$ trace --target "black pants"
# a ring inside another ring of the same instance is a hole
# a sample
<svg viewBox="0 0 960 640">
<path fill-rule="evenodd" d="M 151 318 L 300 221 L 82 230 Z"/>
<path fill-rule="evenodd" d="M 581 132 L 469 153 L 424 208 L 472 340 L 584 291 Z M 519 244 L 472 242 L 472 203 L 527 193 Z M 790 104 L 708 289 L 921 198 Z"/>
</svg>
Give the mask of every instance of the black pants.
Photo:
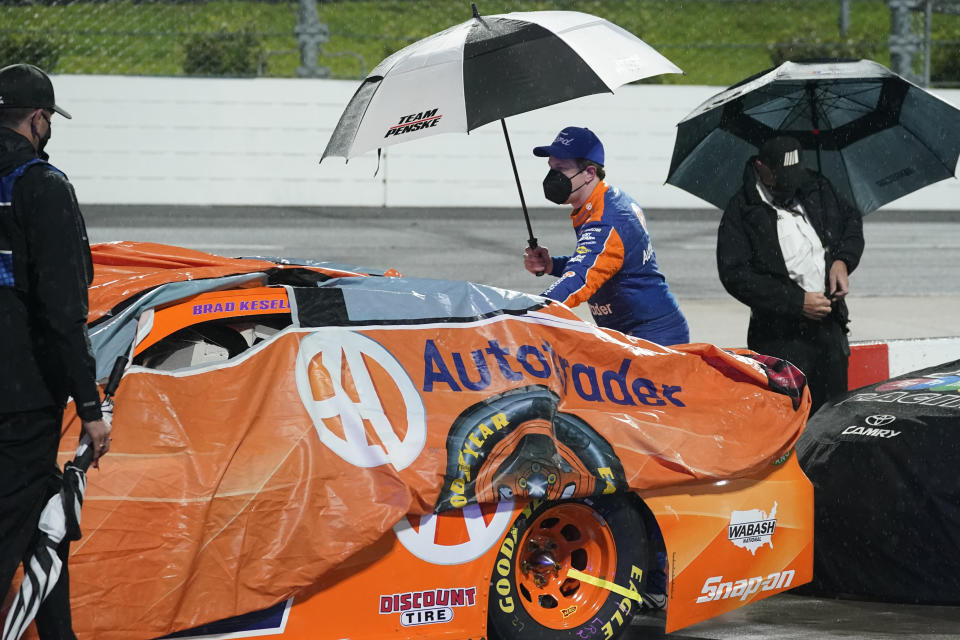
<svg viewBox="0 0 960 640">
<path fill-rule="evenodd" d="M 776 326 L 770 326 L 756 318 L 752 318 L 748 334 L 748 347 L 754 351 L 787 360 L 805 373 L 812 398 L 811 415 L 830 398 L 846 392 L 848 384 L 847 376 L 849 353 L 849 345 L 843 325 L 832 315 L 819 322 L 805 319 L 789 323 L 783 322 Z"/>
<path fill-rule="evenodd" d="M 60 489 L 60 476 L 56 460 L 63 411 L 57 408 L 51 407 L 39 410 L 16 413 L 0 414 L 0 542 L 0 587 L 6 595 L 10 590 L 17 568 L 36 541 L 39 534 L 38 525 L 40 514 L 47 500 Z M 37 630 L 41 640 L 74 640 L 69 601 L 69 575 L 67 569 L 68 542 L 64 541 L 57 550 L 64 564 L 59 580 L 53 590 L 40 606 L 36 618 Z"/>
</svg>

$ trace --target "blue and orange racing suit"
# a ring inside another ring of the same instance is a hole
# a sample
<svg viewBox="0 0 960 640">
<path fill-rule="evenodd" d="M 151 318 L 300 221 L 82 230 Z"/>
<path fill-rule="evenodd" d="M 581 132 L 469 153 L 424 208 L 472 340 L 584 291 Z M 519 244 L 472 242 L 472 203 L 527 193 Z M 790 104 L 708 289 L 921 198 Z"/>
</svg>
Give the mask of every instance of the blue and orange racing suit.
<svg viewBox="0 0 960 640">
<path fill-rule="evenodd" d="M 541 294 L 573 308 L 586 300 L 598 325 L 661 344 L 679 344 L 689 342 L 689 331 L 686 320 L 659 269 L 641 208 L 629 195 L 601 181 L 583 205 L 570 215 L 578 240 L 574 255 L 554 257 L 551 275 L 559 278 Z"/>
</svg>

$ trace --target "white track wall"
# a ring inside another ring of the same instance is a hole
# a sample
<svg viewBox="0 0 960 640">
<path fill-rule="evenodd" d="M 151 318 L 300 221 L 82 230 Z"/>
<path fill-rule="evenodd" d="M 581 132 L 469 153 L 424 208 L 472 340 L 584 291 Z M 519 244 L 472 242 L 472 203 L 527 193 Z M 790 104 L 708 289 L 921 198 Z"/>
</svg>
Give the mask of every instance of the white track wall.
<svg viewBox="0 0 960 640">
<path fill-rule="evenodd" d="M 954 360 L 960 359 L 960 338 L 947 338 L 916 339 L 906 340 L 894 340 L 864 344 L 886 344 L 888 349 L 888 371 L 890 377 L 898 376 L 909 372 Z"/>
<path fill-rule="evenodd" d="M 514 207 L 519 202 L 500 124 L 492 122 L 468 135 L 447 134 L 389 147 L 378 165 L 375 151 L 349 161 L 332 157 L 319 164 L 320 156 L 340 115 L 359 83 L 354 81 L 290 79 L 195 79 L 111 76 L 55 76 L 57 102 L 74 115 L 73 121 L 56 120 L 49 149 L 52 162 L 70 176 L 82 203 L 109 204 L 341 206 L 467 206 Z M 720 87 L 643 85 L 622 87 L 615 95 L 592 96 L 509 118 L 507 122 L 528 206 L 544 206 L 540 184 L 547 162 L 531 155 L 532 146 L 549 143 L 564 125 L 588 126 L 600 136 L 606 147 L 609 181 L 627 190 L 647 208 L 706 208 L 710 205 L 664 182 L 672 153 L 676 123 Z M 951 178 L 889 205 L 885 209 L 955 209 L 960 201 L 960 181 Z M 960 91 L 941 91 L 936 93 L 954 105 L 960 105 Z"/>
</svg>

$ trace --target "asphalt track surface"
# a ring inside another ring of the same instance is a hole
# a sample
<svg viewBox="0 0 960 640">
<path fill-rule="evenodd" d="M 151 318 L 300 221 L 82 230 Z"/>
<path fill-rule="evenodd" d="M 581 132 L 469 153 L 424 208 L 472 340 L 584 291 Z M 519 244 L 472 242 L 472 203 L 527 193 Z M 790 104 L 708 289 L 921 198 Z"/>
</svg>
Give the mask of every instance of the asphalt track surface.
<svg viewBox="0 0 960 640">
<path fill-rule="evenodd" d="M 313 258 L 378 268 L 395 268 L 408 276 L 467 280 L 537 294 L 547 285 L 522 269 L 521 255 L 528 238 L 520 209 L 460 209 L 237 207 L 100 206 L 86 205 L 84 210 L 92 242 L 115 240 L 145 240 L 179 245 L 226 255 L 276 255 Z M 927 296 L 960 294 L 960 280 L 952 276 L 960 255 L 960 212 L 881 212 L 865 218 L 867 250 L 851 282 L 858 296 Z M 676 295 L 681 299 L 729 299 L 716 274 L 715 251 L 718 210 L 649 210 L 647 216 L 658 261 Z M 541 245 L 552 248 L 556 253 L 569 253 L 575 241 L 565 207 L 530 210 L 533 229 Z"/>
<path fill-rule="evenodd" d="M 536 278 L 522 269 L 521 256 L 527 237 L 520 209 L 423 209 L 381 208 L 90 206 L 84 207 L 92 241 L 141 240 L 174 244 L 230 256 L 271 256 L 306 257 L 382 269 L 395 268 L 408 276 L 468 280 L 531 293 L 542 292 L 551 278 Z M 960 260 L 960 212 L 882 212 L 869 215 L 865 222 L 866 251 L 860 266 L 851 277 L 850 312 L 852 341 L 957 336 L 953 318 L 960 316 L 960 279 L 954 277 L 954 267 Z M 691 340 L 729 347 L 745 346 L 749 310 L 725 293 L 716 274 L 715 247 L 719 211 L 649 210 L 647 214 L 657 258 L 691 326 Z M 533 230 L 540 243 L 558 253 L 570 253 L 575 242 L 565 207 L 532 209 Z M 585 304 L 575 310 L 589 320 Z"/>
<path fill-rule="evenodd" d="M 521 253 L 526 244 L 526 232 L 519 209 L 388 209 L 124 206 L 88 206 L 84 206 L 91 242 L 134 240 L 173 244 L 229 256 L 271 256 L 304 257 L 370 267 L 395 268 L 409 276 L 468 280 L 538 294 L 547 284 L 522 270 Z M 960 607 L 906 605 L 812 598 L 782 594 L 665 636 L 658 618 L 640 618 L 626 634 L 628 639 L 665 638 L 672 640 L 817 640 L 825 638 L 889 639 L 893 638 L 960 639 Z M 867 248 L 860 267 L 851 279 L 852 295 L 883 301 L 882 312 L 912 323 L 919 308 L 953 310 L 960 299 L 960 280 L 954 273 L 960 261 L 960 212 L 880 212 L 867 217 L 864 224 Z M 719 211 L 650 211 L 646 212 L 659 262 L 681 304 L 703 309 L 708 322 L 711 310 L 731 303 L 716 275 L 714 253 Z M 540 244 L 565 252 L 573 246 L 574 238 L 564 209 L 532 209 L 531 216 Z M 952 336 L 952 317 L 938 317 L 929 331 Z M 715 335 L 738 335 L 739 327 L 718 327 L 729 331 Z"/>
</svg>

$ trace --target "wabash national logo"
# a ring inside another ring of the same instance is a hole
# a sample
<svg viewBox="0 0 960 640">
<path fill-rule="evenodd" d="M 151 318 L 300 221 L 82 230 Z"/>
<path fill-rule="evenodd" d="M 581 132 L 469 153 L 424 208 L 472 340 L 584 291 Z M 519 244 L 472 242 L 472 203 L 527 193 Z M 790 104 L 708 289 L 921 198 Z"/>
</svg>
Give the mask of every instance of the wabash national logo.
<svg viewBox="0 0 960 640">
<path fill-rule="evenodd" d="M 759 509 L 732 512 L 728 529 L 728 538 L 735 546 L 749 550 L 754 556 L 760 547 L 767 545 L 773 548 L 772 538 L 776 528 L 776 520 L 777 504 L 775 501 L 769 514 Z"/>
<path fill-rule="evenodd" d="M 402 116 L 399 120 L 398 124 L 393 126 L 388 129 L 384 137 L 398 136 L 436 126 L 443 116 L 437 113 L 439 108 L 434 108 L 419 113 Z"/>
</svg>

